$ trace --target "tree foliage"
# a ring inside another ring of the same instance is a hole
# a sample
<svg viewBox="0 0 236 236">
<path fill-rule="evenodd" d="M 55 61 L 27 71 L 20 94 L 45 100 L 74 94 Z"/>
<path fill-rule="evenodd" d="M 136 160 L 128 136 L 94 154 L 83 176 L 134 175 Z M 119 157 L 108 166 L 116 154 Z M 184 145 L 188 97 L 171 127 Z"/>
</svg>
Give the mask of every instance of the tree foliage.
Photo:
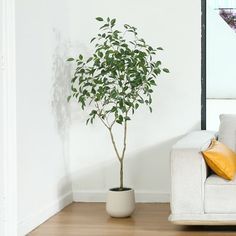
<svg viewBox="0 0 236 236">
<path fill-rule="evenodd" d="M 87 59 L 81 54 L 76 58 L 69 58 L 68 61 L 72 61 L 76 63 L 76 67 L 74 75 L 71 81 L 71 96 L 68 97 L 68 101 L 73 97 L 81 104 L 82 110 L 87 105 L 92 103 L 96 106 L 91 111 L 87 121 L 92 123 L 97 116 L 104 121 L 109 127 L 116 122 L 121 124 L 126 120 L 130 120 L 130 114 L 133 114 L 142 105 L 147 105 L 151 111 L 153 87 L 157 84 L 156 79 L 162 71 L 169 73 L 169 69 L 161 67 L 161 61 L 156 59 L 158 52 L 163 49 L 161 47 L 155 48 L 147 44 L 144 39 L 138 37 L 137 29 L 127 24 L 124 25 L 124 32 L 121 32 L 115 28 L 116 19 L 107 18 L 106 20 L 97 16 L 96 20 L 102 23 L 100 31 L 96 37 L 92 38 L 90 42 L 95 44 L 95 49 L 92 55 Z M 126 37 L 128 33 L 132 35 L 130 36 Z M 127 39 L 132 37 L 132 40 Z"/>
</svg>

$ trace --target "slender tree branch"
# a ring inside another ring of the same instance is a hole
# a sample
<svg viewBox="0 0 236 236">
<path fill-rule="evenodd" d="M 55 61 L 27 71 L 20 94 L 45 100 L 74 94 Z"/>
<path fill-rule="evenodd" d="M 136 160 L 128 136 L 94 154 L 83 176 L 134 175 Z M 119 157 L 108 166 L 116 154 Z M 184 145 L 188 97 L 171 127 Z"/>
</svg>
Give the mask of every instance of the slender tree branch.
<svg viewBox="0 0 236 236">
<path fill-rule="evenodd" d="M 108 130 L 110 128 L 108 124 L 105 122 L 101 116 L 101 109 L 100 109 L 98 104 L 97 101 L 95 105 L 98 110 L 99 113 L 97 114 L 99 118 L 106 127 Z"/>
<path fill-rule="evenodd" d="M 119 160 L 120 162 L 121 160 L 121 158 L 118 151 L 114 137 L 113 133 L 111 128 L 109 128 L 109 131 L 113 146 L 115 150 L 117 157 Z"/>
<path fill-rule="evenodd" d="M 116 119 L 114 119 L 113 122 L 112 122 L 110 127 L 112 128 L 116 121 Z"/>
<path fill-rule="evenodd" d="M 125 120 L 124 125 L 124 133 L 123 144 L 123 148 L 121 158 L 123 161 L 125 153 L 126 149 L 126 145 L 127 135 L 127 120 Z M 127 117 L 127 114 L 126 115 Z"/>
<path fill-rule="evenodd" d="M 127 120 L 125 120 L 124 125 L 124 132 L 123 147 L 122 153 L 120 161 L 120 189 L 122 190 L 124 186 L 123 187 L 124 177 L 124 172 L 123 174 L 124 170 L 123 168 L 124 161 L 124 157 L 126 149 L 126 145 L 127 133 Z M 126 112 L 126 117 L 128 113 L 129 112 Z"/>
<path fill-rule="evenodd" d="M 99 118 L 106 127 L 108 130 L 110 128 L 105 122 L 99 114 L 98 115 Z"/>
</svg>

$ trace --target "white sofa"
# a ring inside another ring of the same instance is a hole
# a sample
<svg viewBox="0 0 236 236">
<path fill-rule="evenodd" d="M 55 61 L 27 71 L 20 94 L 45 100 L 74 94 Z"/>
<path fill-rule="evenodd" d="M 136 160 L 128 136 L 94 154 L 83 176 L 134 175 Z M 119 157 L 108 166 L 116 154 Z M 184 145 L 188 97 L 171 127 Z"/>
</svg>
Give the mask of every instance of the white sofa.
<svg viewBox="0 0 236 236">
<path fill-rule="evenodd" d="M 171 214 L 169 218 L 170 221 L 176 224 L 191 225 L 209 225 L 213 224 L 220 225 L 225 225 L 236 224 L 236 178 L 231 181 L 225 180 L 211 172 L 207 166 L 202 156 L 201 151 L 209 146 L 212 138 L 216 137 L 216 133 L 207 131 L 197 131 L 189 134 L 176 143 L 173 147 L 171 154 Z M 224 143 L 236 152 L 236 115 L 221 115 L 221 124 L 219 132 L 219 140 Z"/>
</svg>

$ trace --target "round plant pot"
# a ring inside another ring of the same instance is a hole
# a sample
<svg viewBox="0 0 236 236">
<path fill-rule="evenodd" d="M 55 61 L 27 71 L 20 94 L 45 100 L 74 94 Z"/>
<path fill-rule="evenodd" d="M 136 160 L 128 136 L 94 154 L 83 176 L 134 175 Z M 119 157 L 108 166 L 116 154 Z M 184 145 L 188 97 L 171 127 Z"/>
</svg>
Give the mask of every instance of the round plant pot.
<svg viewBox="0 0 236 236">
<path fill-rule="evenodd" d="M 111 216 L 113 217 L 120 218 L 128 217 L 134 212 L 135 208 L 135 199 L 134 190 L 129 188 L 125 188 L 122 190 L 121 190 L 118 188 L 112 188 L 114 189 L 110 189 L 107 196 L 106 209 L 107 213 Z"/>
</svg>

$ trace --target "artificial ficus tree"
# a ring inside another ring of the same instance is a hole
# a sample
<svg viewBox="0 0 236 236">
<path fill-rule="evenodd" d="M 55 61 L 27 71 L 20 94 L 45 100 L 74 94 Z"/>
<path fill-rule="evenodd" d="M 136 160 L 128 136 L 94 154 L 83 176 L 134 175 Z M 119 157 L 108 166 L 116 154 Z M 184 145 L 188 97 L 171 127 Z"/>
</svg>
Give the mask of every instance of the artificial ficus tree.
<svg viewBox="0 0 236 236">
<path fill-rule="evenodd" d="M 152 113 L 152 99 L 153 87 L 157 85 L 156 79 L 163 71 L 167 73 L 170 71 L 166 68 L 162 68 L 161 61 L 157 59 L 158 53 L 163 48 L 159 47 L 155 48 L 147 44 L 144 39 L 139 37 L 136 28 L 125 23 L 123 32 L 119 31 L 115 26 L 117 20 L 108 18 L 106 20 L 100 17 L 95 18 L 102 24 L 99 33 L 89 42 L 94 44 L 94 53 L 87 59 L 81 54 L 76 58 L 70 58 L 66 61 L 71 61 L 75 63 L 75 71 L 71 83 L 71 94 L 68 98 L 68 102 L 73 97 L 81 106 L 83 110 L 87 106 L 91 109 L 86 124 L 91 123 L 98 117 L 109 132 L 112 143 L 118 160 L 120 164 L 120 185 L 119 190 L 124 190 L 123 177 L 123 166 L 126 149 L 127 131 L 127 127 L 132 115 L 143 105 L 147 106 Z M 123 129 L 123 147 L 119 151 L 114 137 L 113 128 L 115 124 L 121 125 Z"/>
</svg>

